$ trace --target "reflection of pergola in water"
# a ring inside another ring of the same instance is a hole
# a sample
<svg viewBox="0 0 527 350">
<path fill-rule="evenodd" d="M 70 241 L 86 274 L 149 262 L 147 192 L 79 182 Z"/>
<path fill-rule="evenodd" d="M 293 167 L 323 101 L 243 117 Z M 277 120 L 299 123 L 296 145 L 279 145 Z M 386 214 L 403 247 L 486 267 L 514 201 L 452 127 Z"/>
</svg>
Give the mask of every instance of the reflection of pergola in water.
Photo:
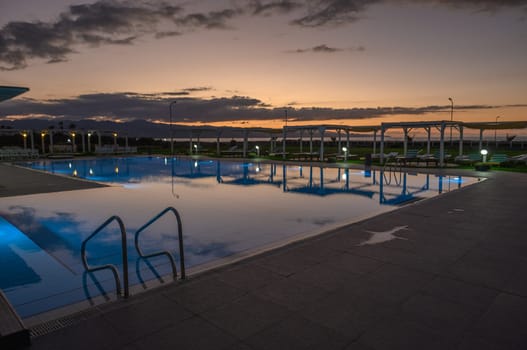
<svg viewBox="0 0 527 350">
<path fill-rule="evenodd" d="M 430 178 L 435 175 L 426 174 L 423 185 L 408 185 L 408 177 L 418 174 L 413 174 L 396 169 L 388 168 L 384 170 L 367 170 L 360 172 L 363 181 L 351 180 L 359 178 L 352 177 L 352 172 L 357 170 L 346 168 L 336 168 L 336 176 L 328 179 L 324 172 L 330 168 L 308 166 L 310 167 L 299 167 L 299 176 L 292 178 L 287 175 L 288 169 L 284 164 L 283 169 L 283 188 L 284 192 L 292 192 L 320 196 L 324 196 L 338 194 L 352 194 L 370 198 L 371 199 L 375 194 L 379 194 L 379 203 L 385 205 L 397 205 L 414 200 L 419 199 L 418 194 L 430 190 Z M 443 193 L 443 176 L 436 176 L 438 180 L 438 193 Z M 457 177 L 458 181 L 457 183 L 458 189 L 461 185 L 461 179 Z M 313 174 L 318 173 L 318 178 Z"/>
</svg>

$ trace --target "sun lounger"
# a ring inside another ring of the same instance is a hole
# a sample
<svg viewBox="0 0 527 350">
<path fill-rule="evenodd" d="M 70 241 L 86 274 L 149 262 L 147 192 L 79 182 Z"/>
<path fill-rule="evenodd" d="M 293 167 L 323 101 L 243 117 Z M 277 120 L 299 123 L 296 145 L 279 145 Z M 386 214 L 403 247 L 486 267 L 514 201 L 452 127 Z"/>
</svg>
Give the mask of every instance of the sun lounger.
<svg viewBox="0 0 527 350">
<path fill-rule="evenodd" d="M 501 163 L 505 162 L 509 160 L 509 157 L 505 154 L 493 154 L 490 160 L 491 163 Z"/>
<path fill-rule="evenodd" d="M 418 149 L 411 149 L 407 151 L 405 155 L 397 156 L 396 158 L 396 162 L 398 163 L 402 163 L 404 166 L 413 161 L 419 161 L 418 154 L 422 151 Z"/>
</svg>

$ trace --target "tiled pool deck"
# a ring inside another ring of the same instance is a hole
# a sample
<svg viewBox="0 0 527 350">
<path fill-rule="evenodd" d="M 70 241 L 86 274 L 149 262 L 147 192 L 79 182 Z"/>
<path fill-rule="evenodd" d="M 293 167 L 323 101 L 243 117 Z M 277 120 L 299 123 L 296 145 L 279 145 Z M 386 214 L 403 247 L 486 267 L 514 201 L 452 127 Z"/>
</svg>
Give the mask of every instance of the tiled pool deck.
<svg viewBox="0 0 527 350">
<path fill-rule="evenodd" d="M 487 181 L 425 201 L 415 203 L 395 211 L 206 273 L 182 283 L 173 284 L 133 296 L 127 300 L 105 304 L 78 316 L 71 326 L 32 339 L 32 349 L 345 349 L 527 349 L 527 237 L 526 230 L 527 174 L 490 172 L 486 173 L 463 172 L 463 175 L 487 176 Z M 397 233 L 398 239 L 375 245 L 357 245 L 369 237 L 368 231 L 385 231 L 406 224 L 408 228 Z M 22 170 L 0 165 L 3 195 L 16 187 L 20 177 L 6 177 L 8 172 Z M 75 187 L 63 178 L 55 179 L 41 179 Z"/>
</svg>

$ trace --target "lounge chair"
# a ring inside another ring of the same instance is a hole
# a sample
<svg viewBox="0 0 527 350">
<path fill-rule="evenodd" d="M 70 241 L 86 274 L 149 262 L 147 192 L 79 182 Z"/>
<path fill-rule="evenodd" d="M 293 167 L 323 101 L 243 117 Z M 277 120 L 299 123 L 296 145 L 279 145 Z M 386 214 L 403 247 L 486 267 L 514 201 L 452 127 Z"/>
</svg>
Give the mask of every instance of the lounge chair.
<svg viewBox="0 0 527 350">
<path fill-rule="evenodd" d="M 404 165 L 406 165 L 412 161 L 417 161 L 418 163 L 419 159 L 418 156 L 421 151 L 422 150 L 416 149 L 408 149 L 405 155 L 398 156 L 396 157 L 396 161 L 397 163 L 401 163 Z"/>
<path fill-rule="evenodd" d="M 472 153 L 472 154 L 457 156 L 454 159 L 455 162 L 462 164 L 473 164 L 478 162 L 481 161 L 481 155 L 477 153 Z"/>
<path fill-rule="evenodd" d="M 493 154 L 490 160 L 491 163 L 498 163 L 500 164 L 509 160 L 509 157 L 505 154 Z"/>
</svg>

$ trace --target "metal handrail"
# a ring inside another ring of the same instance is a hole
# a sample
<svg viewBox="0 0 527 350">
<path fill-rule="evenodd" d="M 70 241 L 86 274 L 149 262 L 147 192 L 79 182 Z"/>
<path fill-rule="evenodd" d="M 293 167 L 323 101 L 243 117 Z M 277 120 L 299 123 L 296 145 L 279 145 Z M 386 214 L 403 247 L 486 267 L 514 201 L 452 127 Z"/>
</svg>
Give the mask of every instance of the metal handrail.
<svg viewBox="0 0 527 350">
<path fill-rule="evenodd" d="M 116 284 L 117 294 L 121 296 L 121 284 L 117 267 L 112 264 L 107 264 L 94 267 L 90 267 L 87 261 L 86 252 L 86 248 L 87 242 L 100 232 L 104 228 L 109 225 L 112 221 L 116 221 L 119 225 L 121 233 L 122 253 L 123 267 L 124 297 L 128 299 L 129 293 L 128 268 L 126 233 L 125 227 L 122 220 L 117 216 L 112 216 L 102 224 L 88 237 L 82 242 L 81 249 L 81 254 L 82 262 L 87 272 L 93 272 L 105 269 L 110 269 L 114 276 Z"/>
<path fill-rule="evenodd" d="M 150 220 L 140 228 L 138 230 L 135 234 L 134 241 L 135 247 L 140 257 L 147 259 L 152 257 L 164 255 L 168 257 L 172 268 L 174 280 L 177 278 L 177 271 L 176 264 L 173 257 L 171 253 L 165 250 L 149 254 L 144 254 L 139 245 L 139 234 L 152 224 L 163 216 L 168 212 L 172 212 L 176 217 L 177 221 L 178 231 L 179 251 L 180 259 L 181 279 L 186 279 L 184 256 L 183 242 L 182 223 L 181 218 L 178 212 L 175 208 L 171 207 L 167 207 L 157 215 Z"/>
</svg>

